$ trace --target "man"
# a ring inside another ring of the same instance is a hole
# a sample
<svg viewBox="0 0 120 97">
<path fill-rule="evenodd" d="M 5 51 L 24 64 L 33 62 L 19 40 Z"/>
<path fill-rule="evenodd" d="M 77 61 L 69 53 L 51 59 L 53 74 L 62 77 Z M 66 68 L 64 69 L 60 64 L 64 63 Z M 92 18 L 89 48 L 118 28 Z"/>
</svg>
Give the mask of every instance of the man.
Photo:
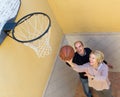
<svg viewBox="0 0 120 97">
<path fill-rule="evenodd" d="M 74 44 L 75 49 L 76 51 L 73 58 L 72 62 L 78 65 L 82 65 L 89 62 L 89 56 L 92 50 L 89 48 L 85 48 L 83 43 L 81 42 L 83 41 L 76 41 Z M 88 85 L 88 79 L 85 75 L 85 72 L 81 72 L 83 73 L 79 73 L 79 75 L 83 88 L 84 92 L 87 97 L 93 97 L 90 89 Z M 112 66 L 110 65 L 108 66 L 112 68 Z M 67 62 L 66 64 L 70 66 Z M 104 63 L 106 63 L 105 61 Z"/>
</svg>

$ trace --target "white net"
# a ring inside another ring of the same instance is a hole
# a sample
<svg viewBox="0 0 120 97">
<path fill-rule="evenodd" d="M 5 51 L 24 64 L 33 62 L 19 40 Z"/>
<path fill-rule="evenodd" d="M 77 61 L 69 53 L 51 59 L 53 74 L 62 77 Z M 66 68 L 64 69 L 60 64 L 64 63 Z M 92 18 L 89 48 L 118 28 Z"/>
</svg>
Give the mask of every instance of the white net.
<svg viewBox="0 0 120 97">
<path fill-rule="evenodd" d="M 39 36 L 43 33 L 44 33 L 47 28 L 49 24 L 49 21 L 47 17 L 43 15 L 36 15 L 34 16 L 33 16 L 29 19 L 25 21 L 18 26 L 16 26 L 15 31 L 15 37 L 16 35 L 17 39 L 22 40 L 30 40 L 35 38 Z M 38 56 L 39 57 L 43 57 L 50 54 L 52 50 L 50 43 L 50 38 L 51 28 L 49 28 L 49 30 L 40 38 L 32 42 L 30 42 L 24 43 L 24 45 L 29 47 L 33 49 Z"/>
<path fill-rule="evenodd" d="M 49 32 L 47 32 L 44 36 L 37 40 L 29 43 L 25 43 L 23 44 L 31 48 L 35 51 L 38 56 L 39 57 L 43 57 L 50 54 L 52 50 L 52 49 L 49 42 L 50 38 L 50 34 L 51 30 L 49 28 Z"/>
</svg>

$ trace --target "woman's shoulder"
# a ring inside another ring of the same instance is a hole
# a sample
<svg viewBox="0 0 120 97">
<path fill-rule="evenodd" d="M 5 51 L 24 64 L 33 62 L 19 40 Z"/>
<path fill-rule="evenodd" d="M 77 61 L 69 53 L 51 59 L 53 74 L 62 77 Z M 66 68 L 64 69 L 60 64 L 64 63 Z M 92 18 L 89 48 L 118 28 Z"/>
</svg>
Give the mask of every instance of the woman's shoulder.
<svg viewBox="0 0 120 97">
<path fill-rule="evenodd" d="M 108 66 L 103 62 L 100 64 L 102 65 L 101 68 L 104 69 L 108 69 Z"/>
</svg>

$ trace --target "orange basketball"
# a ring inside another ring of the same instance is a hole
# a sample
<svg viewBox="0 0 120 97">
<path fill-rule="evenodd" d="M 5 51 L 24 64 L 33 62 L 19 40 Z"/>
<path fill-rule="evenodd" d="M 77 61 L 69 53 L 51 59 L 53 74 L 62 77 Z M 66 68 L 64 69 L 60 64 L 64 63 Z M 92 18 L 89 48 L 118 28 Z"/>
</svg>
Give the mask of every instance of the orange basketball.
<svg viewBox="0 0 120 97">
<path fill-rule="evenodd" d="M 73 58 L 74 56 L 74 51 L 73 47 L 69 45 L 64 45 L 66 46 L 61 47 L 59 54 L 60 58 L 63 60 L 69 60 Z"/>
</svg>

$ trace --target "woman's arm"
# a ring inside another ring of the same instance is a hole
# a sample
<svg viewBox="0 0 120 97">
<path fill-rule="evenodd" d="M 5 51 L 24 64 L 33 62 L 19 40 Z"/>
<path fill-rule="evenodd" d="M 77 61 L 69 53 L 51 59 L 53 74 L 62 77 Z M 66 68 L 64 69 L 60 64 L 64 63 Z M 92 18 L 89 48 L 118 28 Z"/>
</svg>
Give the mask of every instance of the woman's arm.
<svg viewBox="0 0 120 97">
<path fill-rule="evenodd" d="M 82 65 L 78 65 L 72 62 L 72 60 L 68 61 L 66 61 L 73 69 L 74 70 L 78 72 L 85 72 L 88 68 L 89 64 L 87 63 Z"/>
</svg>

